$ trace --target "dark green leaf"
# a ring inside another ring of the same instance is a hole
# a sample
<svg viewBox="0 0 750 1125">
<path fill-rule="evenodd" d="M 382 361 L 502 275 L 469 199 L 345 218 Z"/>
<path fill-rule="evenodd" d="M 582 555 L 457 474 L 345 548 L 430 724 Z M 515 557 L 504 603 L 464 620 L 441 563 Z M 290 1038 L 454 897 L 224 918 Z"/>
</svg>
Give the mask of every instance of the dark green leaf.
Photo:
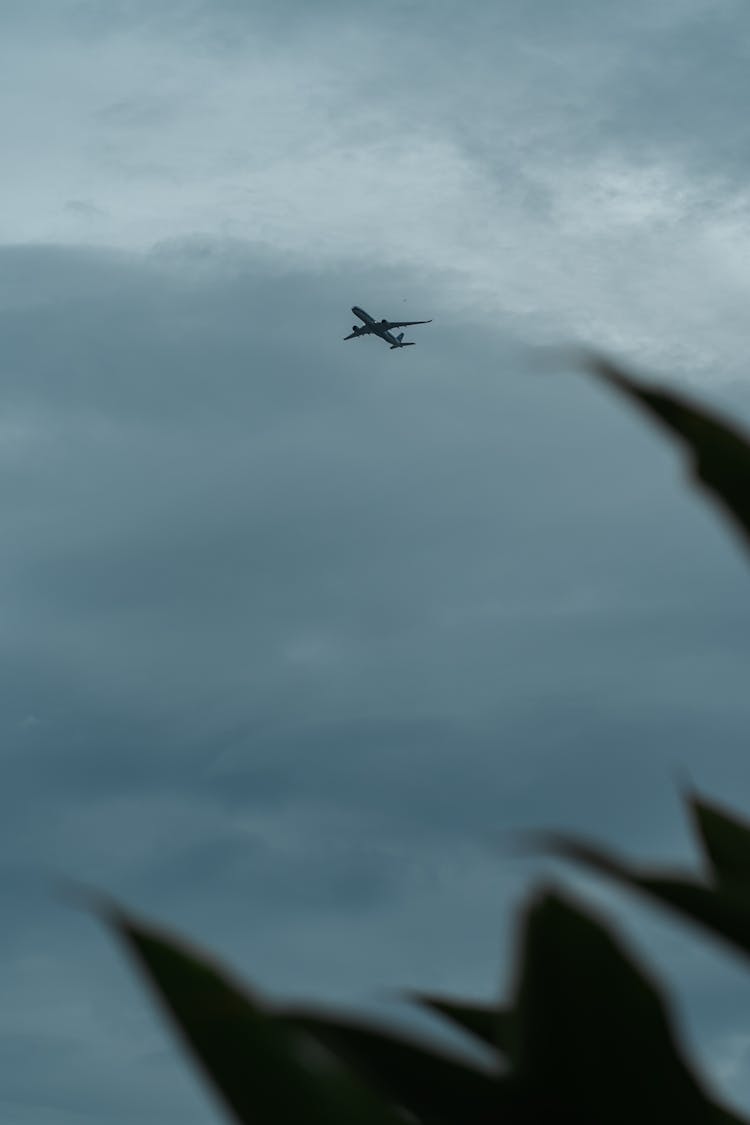
<svg viewBox="0 0 750 1125">
<path fill-rule="evenodd" d="M 713 935 L 722 939 L 746 955 L 750 955 L 750 887 L 744 883 L 724 883 L 716 888 L 680 875 L 643 873 L 617 860 L 606 852 L 579 841 L 562 836 L 548 836 L 544 838 L 544 849 L 570 859 L 617 881 L 676 911 L 705 928 Z"/>
<path fill-rule="evenodd" d="M 664 1125 L 668 1122 L 715 1123 L 732 1118 L 710 1102 L 681 1056 L 660 994 L 607 928 L 552 891 L 532 902 L 523 926 L 520 976 L 515 1011 L 517 1030 L 514 1073 L 521 1088 L 537 1101 L 539 1111 L 554 1120 L 607 1125 Z"/>
<path fill-rule="evenodd" d="M 176 1025 L 194 1057 L 226 1105 L 243 1125 L 353 1125 L 399 1125 L 401 1118 L 341 1070 L 324 1059 L 314 1057 L 310 1040 L 278 1019 L 267 1006 L 231 980 L 226 972 L 176 939 L 113 908 L 104 909 L 105 917 L 125 942 Z"/>
<path fill-rule="evenodd" d="M 739 883 L 743 880 L 747 881 L 750 896 L 750 824 L 694 795 L 689 801 L 699 837 L 711 869 L 711 873 L 717 882 Z"/>
<path fill-rule="evenodd" d="M 442 1125 L 456 1125 L 461 1122 L 498 1122 L 499 1110 L 507 1100 L 495 1076 L 482 1069 L 472 1066 L 397 1033 L 388 1032 L 349 1017 L 341 1017 L 306 1008 L 287 1009 L 285 1015 L 291 1026 L 304 1030 L 360 1077 L 365 1080 L 395 1105 L 405 1108 L 421 1121 Z M 512 1106 L 508 1103 L 504 1107 L 506 1115 L 511 1112 Z"/>
<path fill-rule="evenodd" d="M 732 518 L 746 539 L 750 539 L 750 439 L 731 422 L 692 402 L 685 396 L 660 386 L 648 384 L 631 376 L 608 360 L 597 357 L 590 361 L 590 369 L 601 379 L 633 401 L 681 441 L 691 455 L 693 475 Z"/>
<path fill-rule="evenodd" d="M 506 1053 L 510 1050 L 512 1031 L 512 1013 L 495 1005 L 464 1002 L 437 996 L 418 994 L 409 994 L 412 1000 L 445 1018 L 483 1043 Z"/>
</svg>

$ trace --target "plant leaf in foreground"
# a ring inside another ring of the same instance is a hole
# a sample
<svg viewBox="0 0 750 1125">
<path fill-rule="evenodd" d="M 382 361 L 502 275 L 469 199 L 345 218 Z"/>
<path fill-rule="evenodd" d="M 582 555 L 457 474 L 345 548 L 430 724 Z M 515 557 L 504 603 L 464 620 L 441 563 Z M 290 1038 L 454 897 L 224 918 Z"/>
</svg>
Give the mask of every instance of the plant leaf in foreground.
<svg viewBox="0 0 750 1125">
<path fill-rule="evenodd" d="M 692 456 L 692 470 L 696 479 L 708 493 L 713 496 L 733 519 L 746 540 L 750 540 L 750 439 L 732 423 L 667 388 L 646 383 L 628 374 L 609 360 L 594 356 L 588 363 L 589 369 L 599 378 L 633 401 L 685 445 Z"/>
<path fill-rule="evenodd" d="M 710 1101 L 678 1051 L 662 998 L 648 978 L 605 927 L 555 892 L 544 893 L 531 903 L 523 927 L 521 965 L 516 1002 L 517 1043 L 513 1060 L 513 1077 L 537 1102 L 539 1112 L 553 1120 L 598 1123 L 602 1125 L 662 1125 L 666 1122 L 725 1123 L 738 1120 Z"/>
<path fill-rule="evenodd" d="M 689 800 L 696 831 L 710 867 L 710 873 L 718 883 L 729 883 L 747 880 L 750 884 L 750 825 L 724 809 L 693 794 Z"/>
<path fill-rule="evenodd" d="M 402 1125 L 402 1119 L 339 1068 L 314 1057 L 309 1039 L 274 1017 L 272 1011 L 231 980 L 223 970 L 176 939 L 110 906 L 99 909 L 126 945 L 179 1030 L 184 1041 L 225 1104 L 244 1125 L 353 1125 Z"/>
<path fill-rule="evenodd" d="M 456 1125 L 460 1122 L 495 1122 L 505 1096 L 496 1076 L 403 1036 L 348 1017 L 334 1016 L 319 1009 L 301 1008 L 286 1009 L 284 1014 L 290 1025 L 304 1030 L 361 1078 L 378 1090 L 390 1103 L 401 1106 L 417 1117 L 419 1121 L 441 1125 Z M 510 1113 L 512 1107 L 508 1105 L 505 1113 Z"/>
<path fill-rule="evenodd" d="M 410 999 L 442 1017 L 480 1041 L 484 1044 L 498 1050 L 503 1054 L 509 1052 L 512 1033 L 512 1013 L 495 1005 L 457 1000 L 439 996 L 416 993 L 407 995 Z"/>
<path fill-rule="evenodd" d="M 618 882 L 681 914 L 746 955 L 750 955 L 750 881 L 747 876 L 750 853 L 750 831 L 744 822 L 697 797 L 692 797 L 690 802 L 697 832 L 709 864 L 708 877 L 697 878 L 679 873 L 642 870 L 623 862 L 602 849 L 575 838 L 559 834 L 541 834 L 535 838 L 536 844 L 543 850 L 570 860 Z"/>
</svg>

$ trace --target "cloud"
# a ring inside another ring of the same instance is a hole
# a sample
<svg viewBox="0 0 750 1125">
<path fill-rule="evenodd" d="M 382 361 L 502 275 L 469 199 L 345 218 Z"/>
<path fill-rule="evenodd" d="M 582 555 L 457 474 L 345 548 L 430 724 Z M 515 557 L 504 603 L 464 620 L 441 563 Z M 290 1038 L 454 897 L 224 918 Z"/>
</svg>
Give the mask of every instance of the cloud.
<svg viewBox="0 0 750 1125">
<path fill-rule="evenodd" d="M 531 339 L 579 338 L 705 379 L 736 378 L 744 369 L 748 203 L 745 172 L 720 138 L 748 127 L 737 107 L 744 73 L 743 43 L 750 29 L 733 4 L 662 8 L 657 18 L 645 4 L 608 16 L 585 4 L 564 24 L 551 8 L 534 24 L 511 2 L 498 11 L 475 10 L 470 18 L 448 3 L 425 25 L 416 12 L 394 7 L 376 21 L 366 12 L 344 18 L 334 5 L 312 20 L 284 20 L 284 30 L 252 8 L 162 5 L 149 15 L 131 5 L 102 22 L 89 7 L 77 5 L 71 31 L 44 34 L 9 28 L 4 65 L 20 101 L 5 101 L 7 166 L 3 237 L 7 241 L 81 241 L 141 249 L 194 234 L 262 242 L 301 267 L 356 269 L 359 262 L 429 275 L 442 307 L 486 323 L 494 321 Z M 64 204 L 80 198 L 103 212 L 93 224 Z M 42 55 L 45 86 L 29 85 L 31 55 Z"/>
<path fill-rule="evenodd" d="M 664 778 L 675 760 L 700 763 L 707 732 L 720 724 L 727 747 L 712 776 L 731 777 L 746 695 L 736 656 L 745 640 L 736 607 L 746 576 L 716 520 L 683 490 L 673 456 L 616 405 L 573 376 L 529 378 L 520 350 L 459 322 L 426 326 L 408 365 L 370 340 L 341 343 L 350 284 L 377 307 L 404 277 L 367 271 L 348 281 L 284 269 L 253 248 L 187 243 L 141 259 L 134 255 L 41 249 L 7 250 L 0 257 L 0 292 L 5 292 L 3 379 L 4 632 L 0 649 L 6 692 L 4 722 L 8 768 L 24 799 L 7 807 L 6 830 L 36 862 L 65 862 L 138 885 L 153 862 L 177 885 L 176 869 L 194 849 L 230 856 L 236 832 L 258 841 L 263 865 L 278 843 L 266 838 L 270 815 L 292 842 L 290 880 L 298 880 L 298 861 L 318 867 L 299 841 L 299 824 L 334 844 L 326 827 L 350 807 L 369 842 L 391 837 L 401 850 L 494 831 L 501 791 L 500 818 L 554 815 L 567 791 L 571 818 L 578 816 L 580 769 L 610 794 L 594 827 L 612 827 L 635 752 L 647 775 Z M 400 895 L 398 874 L 383 855 L 384 885 L 373 874 L 372 895 Z M 86 839 L 112 838 L 87 857 Z M 138 838 L 127 841 L 127 817 L 139 823 Z M 31 800 L 37 819 L 19 820 Z"/>
</svg>

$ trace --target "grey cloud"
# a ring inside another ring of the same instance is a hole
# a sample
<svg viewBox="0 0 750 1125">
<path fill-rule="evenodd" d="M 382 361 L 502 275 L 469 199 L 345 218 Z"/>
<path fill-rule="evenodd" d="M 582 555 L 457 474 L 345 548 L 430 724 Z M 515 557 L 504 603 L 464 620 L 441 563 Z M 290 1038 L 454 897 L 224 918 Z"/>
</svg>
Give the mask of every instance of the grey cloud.
<svg viewBox="0 0 750 1125">
<path fill-rule="evenodd" d="M 203 679 L 206 642 L 249 678 L 346 676 L 362 655 L 362 639 L 386 659 L 394 641 L 415 666 L 411 684 L 419 690 L 421 637 L 500 657 L 504 638 L 513 638 L 515 659 L 532 662 L 546 621 L 535 621 L 535 604 L 571 606 L 544 641 L 551 651 L 596 621 L 596 607 L 632 618 L 634 594 L 647 610 L 669 591 L 675 619 L 662 618 L 668 632 L 686 628 L 680 616 L 699 560 L 727 557 L 724 581 L 743 582 L 742 571 L 712 520 L 679 486 L 674 459 L 646 432 L 575 379 L 534 381 L 512 371 L 517 359 L 492 357 L 457 326 L 439 327 L 442 367 L 431 370 L 430 336 L 424 335 L 407 376 L 362 341 L 341 345 L 346 305 L 316 302 L 309 284 L 287 276 L 256 278 L 250 260 L 245 274 L 204 288 L 155 269 L 103 258 L 92 272 L 91 290 L 75 277 L 87 260 L 70 256 L 62 302 L 6 313 L 4 391 L 7 410 L 29 428 L 28 449 L 14 452 L 5 481 L 6 516 L 15 528 L 7 564 L 16 596 L 8 611 L 16 629 L 15 660 L 22 662 L 36 622 L 55 622 L 60 642 L 44 639 L 50 653 L 57 643 L 91 661 L 100 640 L 120 675 L 142 643 L 150 675 L 159 664 L 170 684 L 169 653 Z M 665 573 L 655 568 L 637 533 L 668 543 L 659 527 L 666 518 L 674 547 L 705 537 L 699 556 L 676 551 Z M 587 463 L 609 445 L 611 493 L 606 497 Z M 644 496 L 631 467 L 648 456 L 660 482 Z M 617 503 L 623 538 L 614 540 L 588 520 L 606 521 Z M 583 451 L 577 434 L 590 418 L 604 425 Z M 40 293 L 54 281 L 54 256 L 40 266 Z M 483 709 L 493 704 L 488 679 L 471 701 Z M 310 367 L 312 349 L 323 349 L 324 369 Z M 589 609 L 576 597 L 600 589 Z M 716 593 L 714 605 L 729 605 L 730 594 Z M 28 698 L 19 717 L 39 711 Z M 582 553 L 592 569 L 581 575 Z"/>
<path fill-rule="evenodd" d="M 9 103 L 6 239 L 87 239 L 139 246 L 197 230 L 262 240 L 305 262 L 354 271 L 357 261 L 421 264 L 446 304 L 486 324 L 499 313 L 533 339 L 561 333 L 623 347 L 653 363 L 675 364 L 716 381 L 743 371 L 747 207 L 743 158 L 742 82 L 748 21 L 736 4 L 634 5 L 612 11 L 581 3 L 564 17 L 549 5 L 531 19 L 526 7 L 510 2 L 497 7 L 442 5 L 424 21 L 420 6 L 319 10 L 305 18 L 281 5 L 257 7 L 157 4 L 146 19 L 142 5 L 76 7 L 76 28 L 97 27 L 83 43 L 58 27 L 39 41 L 29 31 L 6 37 L 9 72 L 31 126 L 20 130 L 18 114 Z M 107 215 L 85 226 L 59 199 L 92 199 Z M 41 52 L 48 58 L 45 87 L 28 79 Z"/>
<path fill-rule="evenodd" d="M 676 459 L 643 425 L 573 372 L 539 375 L 519 343 L 475 330 L 445 309 L 409 353 L 392 353 L 371 340 L 343 342 L 354 299 L 389 315 L 395 294 L 432 313 L 430 288 L 420 276 L 297 274 L 258 248 L 204 243 L 163 247 L 149 259 L 37 248 L 0 254 L 3 341 L 0 496 L 5 527 L 2 567 L 3 882 L 14 919 L 4 939 L 6 974 L 17 975 L 22 950 L 41 956 L 59 932 L 54 972 L 71 963 L 80 995 L 108 977 L 105 940 L 78 936 L 27 882 L 54 870 L 93 881 L 193 934 L 277 988 L 350 995 L 387 983 L 480 988 L 498 972 L 499 936 L 526 875 L 503 864 L 494 849 L 502 830 L 555 823 L 667 853 L 685 838 L 671 790 L 671 769 L 682 764 L 711 791 L 734 796 L 743 771 L 747 703 L 737 656 L 743 652 L 745 569 L 715 518 L 684 492 Z M 79 1110 L 106 1095 L 60 1076 L 70 1040 L 44 1046 L 48 1088 Z M 182 1119 L 176 1099 L 143 1060 L 130 1060 L 145 1084 L 136 1102 L 122 1090 L 123 1121 L 142 1111 L 150 1090 L 165 1119 Z M 123 972 L 121 993 L 103 985 L 100 1010 L 138 1004 Z M 100 1031 L 108 1083 L 117 1070 L 119 1044 Z M 34 1000 L 42 1022 L 49 997 Z"/>
<path fill-rule="evenodd" d="M 103 217 L 106 213 L 89 200 L 68 200 L 64 208 L 85 219 L 91 220 Z"/>
</svg>

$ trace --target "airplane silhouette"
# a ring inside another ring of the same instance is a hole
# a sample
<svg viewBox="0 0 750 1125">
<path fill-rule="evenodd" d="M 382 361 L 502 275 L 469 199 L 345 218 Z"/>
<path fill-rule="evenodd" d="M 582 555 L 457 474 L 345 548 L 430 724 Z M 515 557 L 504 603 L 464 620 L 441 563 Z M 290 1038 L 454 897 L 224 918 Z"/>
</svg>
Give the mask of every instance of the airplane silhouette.
<svg viewBox="0 0 750 1125">
<path fill-rule="evenodd" d="M 407 346 L 413 346 L 414 342 L 403 342 L 403 331 L 396 336 L 390 331 L 394 329 L 419 324 L 431 323 L 431 320 L 390 322 L 385 319 L 378 321 L 372 317 L 363 309 L 357 306 L 353 306 L 351 311 L 364 322 L 361 326 L 354 325 L 351 334 L 343 338 L 347 340 L 363 335 L 375 334 L 391 346 L 391 350 Z"/>
</svg>

